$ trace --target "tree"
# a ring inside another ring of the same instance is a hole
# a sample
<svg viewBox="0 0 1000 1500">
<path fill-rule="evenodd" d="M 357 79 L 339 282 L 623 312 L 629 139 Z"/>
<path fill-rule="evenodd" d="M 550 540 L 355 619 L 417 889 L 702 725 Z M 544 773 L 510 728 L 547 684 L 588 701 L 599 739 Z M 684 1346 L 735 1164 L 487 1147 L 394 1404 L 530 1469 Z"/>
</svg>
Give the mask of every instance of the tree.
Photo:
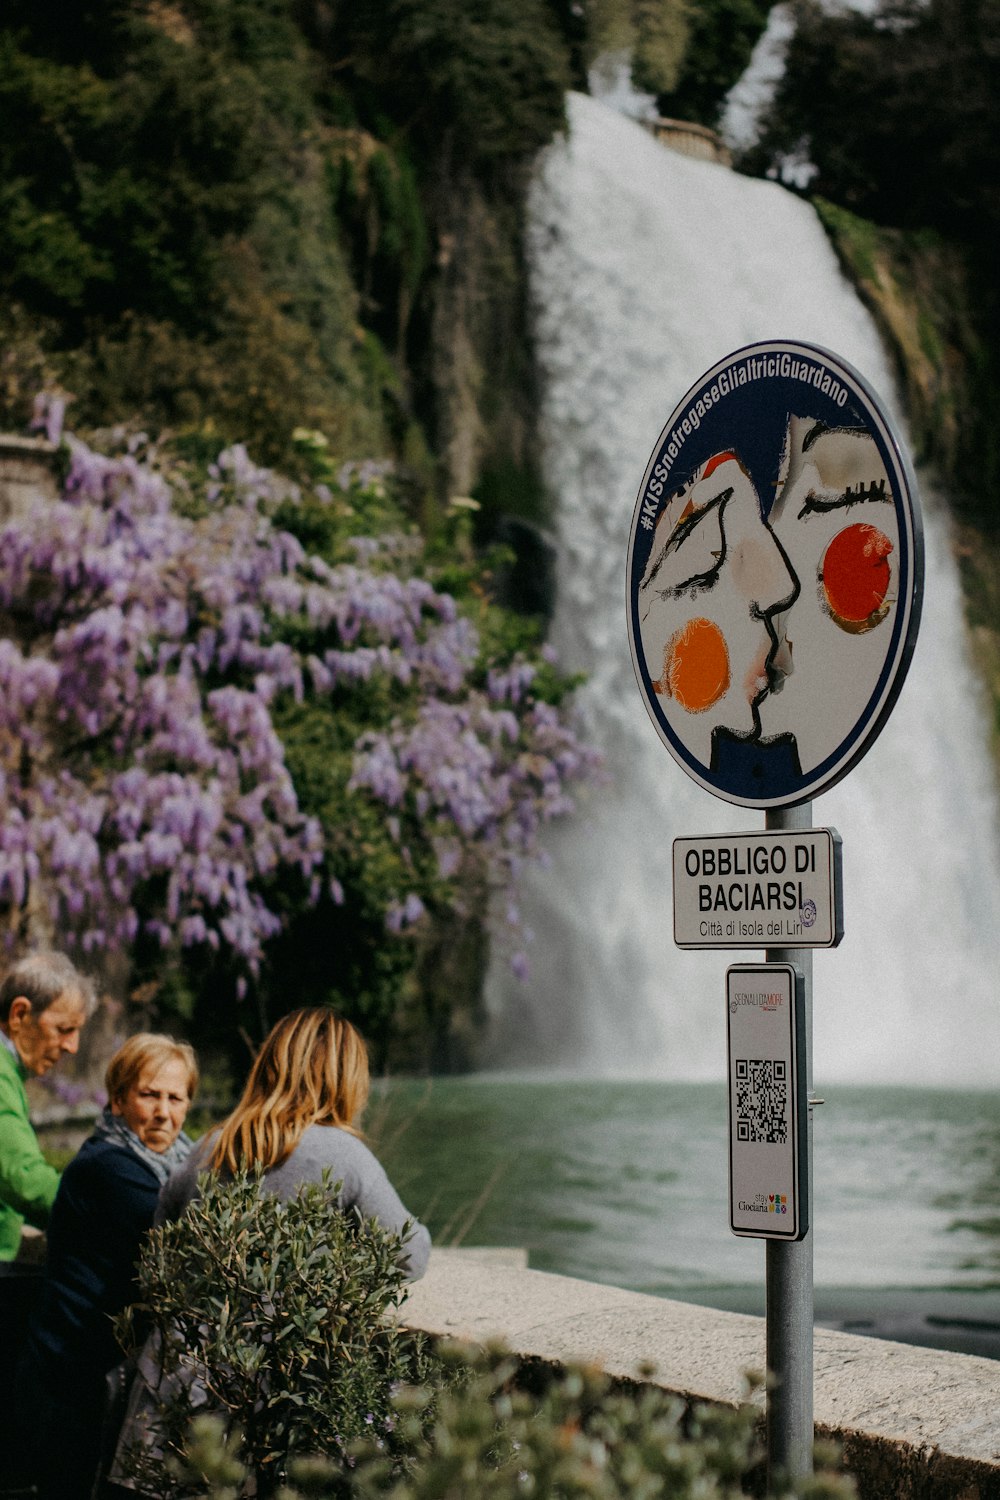
<svg viewBox="0 0 1000 1500">
<path fill-rule="evenodd" d="M 570 82 L 569 58 L 557 8 L 544 0 L 487 0 L 475 8 L 456 0 L 359 0 L 334 12 L 332 30 L 316 33 L 331 62 L 354 73 L 362 113 L 375 106 L 389 114 L 398 129 L 422 143 L 423 151 L 440 165 L 442 157 L 472 164 L 482 173 L 521 165 L 564 124 L 563 94 Z"/>
<path fill-rule="evenodd" d="M 682 8 L 683 24 L 683 51 L 676 80 L 671 87 L 662 84 L 657 103 L 663 114 L 713 126 L 728 90 L 738 81 L 748 64 L 754 47 L 765 28 L 772 0 L 703 0 L 699 4 Z M 653 82 L 653 76 L 640 71 L 639 80 Z M 640 48 L 639 63 L 645 62 Z"/>
<path fill-rule="evenodd" d="M 1000 210 L 996 186 L 1000 120 L 1000 3 L 990 0 L 893 0 L 871 13 L 827 11 L 811 0 L 799 0 L 785 71 L 758 147 L 748 163 L 752 169 L 779 165 L 782 154 L 804 150 L 817 170 L 811 190 L 883 225 L 907 228 L 934 228 L 991 248 Z"/>
</svg>

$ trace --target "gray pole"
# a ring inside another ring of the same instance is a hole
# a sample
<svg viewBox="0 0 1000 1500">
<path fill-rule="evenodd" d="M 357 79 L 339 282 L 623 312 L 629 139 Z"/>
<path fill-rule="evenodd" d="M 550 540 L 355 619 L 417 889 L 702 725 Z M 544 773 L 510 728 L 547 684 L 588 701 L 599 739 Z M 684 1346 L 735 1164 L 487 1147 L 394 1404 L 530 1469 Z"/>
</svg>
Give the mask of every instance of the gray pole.
<svg viewBox="0 0 1000 1500">
<path fill-rule="evenodd" d="M 803 1477 L 812 1472 L 813 1452 L 813 1325 L 814 1321 L 812 1211 L 812 949 L 779 948 L 767 950 L 767 961 L 793 963 L 803 972 L 805 993 L 805 1042 L 808 1113 L 807 1170 L 809 1201 L 808 1232 L 800 1242 L 766 1241 L 766 1355 L 768 1372 L 775 1385 L 768 1395 L 766 1420 L 769 1490 L 778 1476 Z M 765 827 L 770 830 L 806 829 L 812 827 L 812 805 L 810 801 L 795 808 L 767 810 Z"/>
</svg>

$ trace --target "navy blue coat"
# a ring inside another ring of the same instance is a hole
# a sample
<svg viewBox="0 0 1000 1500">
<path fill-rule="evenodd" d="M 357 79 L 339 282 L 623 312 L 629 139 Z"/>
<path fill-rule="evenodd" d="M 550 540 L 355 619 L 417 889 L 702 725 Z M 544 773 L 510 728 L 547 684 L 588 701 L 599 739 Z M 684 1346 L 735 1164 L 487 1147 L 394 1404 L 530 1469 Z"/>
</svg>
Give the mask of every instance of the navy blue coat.
<svg viewBox="0 0 1000 1500">
<path fill-rule="evenodd" d="M 124 1357 L 115 1338 L 112 1319 L 135 1295 L 135 1269 L 142 1239 L 152 1225 L 160 1184 L 154 1171 L 128 1148 L 91 1136 L 64 1173 L 53 1205 L 48 1231 L 48 1258 L 42 1285 L 17 1372 L 26 1463 L 40 1500 L 89 1500 L 100 1456 L 106 1401 L 106 1373 Z"/>
<path fill-rule="evenodd" d="M 43 1286 L 28 1338 L 33 1354 L 55 1385 L 99 1379 L 122 1358 L 112 1327 L 112 1319 L 135 1295 L 135 1268 L 142 1239 L 152 1225 L 160 1185 L 154 1172 L 134 1153 L 114 1143 L 91 1136 L 65 1171 L 53 1207 L 48 1232 L 48 1257 Z"/>
</svg>

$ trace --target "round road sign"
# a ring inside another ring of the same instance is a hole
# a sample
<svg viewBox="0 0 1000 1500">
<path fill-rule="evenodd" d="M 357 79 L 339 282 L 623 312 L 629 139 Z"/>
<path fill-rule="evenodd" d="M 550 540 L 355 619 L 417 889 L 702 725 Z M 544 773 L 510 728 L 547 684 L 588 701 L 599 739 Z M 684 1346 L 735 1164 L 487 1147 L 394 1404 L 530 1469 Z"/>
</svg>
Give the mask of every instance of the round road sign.
<svg viewBox="0 0 1000 1500">
<path fill-rule="evenodd" d="M 797 805 L 823 792 L 848 772 L 873 743 L 891 712 L 913 653 L 922 600 L 923 550 L 917 494 L 904 452 L 876 395 L 847 362 L 814 345 L 775 340 L 739 349 L 710 369 L 679 403 L 656 443 L 637 496 L 628 554 L 628 628 L 634 668 L 648 712 L 663 742 L 691 777 L 711 793 L 736 804 L 765 808 Z"/>
</svg>

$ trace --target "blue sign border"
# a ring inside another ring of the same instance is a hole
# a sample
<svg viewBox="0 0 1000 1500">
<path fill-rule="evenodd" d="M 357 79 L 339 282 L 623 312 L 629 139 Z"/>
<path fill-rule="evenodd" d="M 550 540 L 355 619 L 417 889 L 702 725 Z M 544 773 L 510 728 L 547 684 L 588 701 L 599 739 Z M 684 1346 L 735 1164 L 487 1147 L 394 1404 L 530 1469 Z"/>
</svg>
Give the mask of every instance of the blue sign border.
<svg viewBox="0 0 1000 1500">
<path fill-rule="evenodd" d="M 776 339 L 742 347 L 722 359 L 693 385 L 676 407 L 657 440 L 639 488 L 632 521 L 627 563 L 627 619 L 633 666 L 646 709 L 663 743 L 690 777 L 712 794 L 737 805 L 762 808 L 792 807 L 823 793 L 848 773 L 874 743 L 892 711 L 912 659 L 922 607 L 924 572 L 923 532 L 916 487 L 909 462 L 878 396 L 850 363 L 817 345 Z M 782 760 L 763 769 L 745 761 L 720 771 L 704 764 L 677 735 L 663 713 L 646 666 L 640 637 L 638 595 L 654 537 L 648 519 L 670 492 L 682 486 L 714 453 L 736 451 L 761 496 L 773 496 L 788 418 L 793 413 L 836 427 L 861 426 L 874 438 L 890 481 L 898 528 L 898 598 L 882 671 L 863 711 L 844 726 L 841 741 L 827 758 L 805 774 Z M 808 368 L 810 380 L 788 372 Z"/>
</svg>

